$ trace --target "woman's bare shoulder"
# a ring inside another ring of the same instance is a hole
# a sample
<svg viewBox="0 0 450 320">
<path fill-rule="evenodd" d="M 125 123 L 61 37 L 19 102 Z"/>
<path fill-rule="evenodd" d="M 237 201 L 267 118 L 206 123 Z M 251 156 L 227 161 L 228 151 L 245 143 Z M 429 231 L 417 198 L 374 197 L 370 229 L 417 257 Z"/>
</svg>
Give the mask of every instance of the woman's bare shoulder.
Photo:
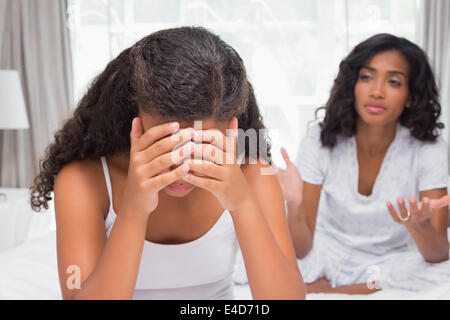
<svg viewBox="0 0 450 320">
<path fill-rule="evenodd" d="M 105 179 L 100 159 L 89 158 L 68 163 L 60 170 L 55 178 L 55 184 L 54 189 L 56 202 L 58 198 L 64 199 L 66 203 L 68 199 L 96 207 L 103 211 L 109 209 L 109 199 L 106 187 Z"/>
<path fill-rule="evenodd" d="M 90 158 L 81 160 L 73 161 L 63 166 L 56 176 L 55 181 L 55 185 L 59 182 L 61 183 L 70 181 L 74 182 L 76 181 L 89 180 L 89 182 L 94 184 L 98 184 L 100 178 L 104 176 L 100 159 L 94 159 Z"/>
</svg>

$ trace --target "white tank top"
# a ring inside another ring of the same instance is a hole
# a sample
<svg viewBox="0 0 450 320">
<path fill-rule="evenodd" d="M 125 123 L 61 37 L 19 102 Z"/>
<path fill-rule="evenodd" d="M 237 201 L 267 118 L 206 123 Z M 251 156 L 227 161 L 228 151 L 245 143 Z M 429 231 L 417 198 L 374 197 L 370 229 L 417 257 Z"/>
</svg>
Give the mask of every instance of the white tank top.
<svg viewBox="0 0 450 320">
<path fill-rule="evenodd" d="M 194 300 L 199 299 L 203 300 L 210 299 L 233 299 L 233 284 L 232 277 L 235 266 L 238 244 L 232 219 L 228 210 L 225 210 L 215 224 L 204 235 L 197 239 L 183 244 L 158 244 L 145 240 L 133 299 L 179 299 Z M 108 167 L 105 157 L 101 157 L 110 203 L 109 211 L 105 220 L 106 235 L 109 236 L 116 217 L 113 207 L 112 190 Z"/>
</svg>

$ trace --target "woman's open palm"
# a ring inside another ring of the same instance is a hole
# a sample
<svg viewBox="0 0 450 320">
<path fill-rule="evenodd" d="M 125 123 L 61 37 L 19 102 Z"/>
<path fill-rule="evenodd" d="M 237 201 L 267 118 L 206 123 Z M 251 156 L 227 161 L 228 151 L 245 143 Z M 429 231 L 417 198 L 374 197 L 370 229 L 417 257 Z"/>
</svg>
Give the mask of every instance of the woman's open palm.
<svg viewBox="0 0 450 320">
<path fill-rule="evenodd" d="M 299 206 L 302 201 L 303 185 L 303 181 L 300 174 L 298 170 L 295 166 L 291 161 L 285 149 L 286 148 L 281 148 L 281 153 L 286 164 L 286 169 L 278 168 L 277 174 L 277 178 L 281 186 L 284 198 L 288 203 L 292 203 Z"/>
</svg>

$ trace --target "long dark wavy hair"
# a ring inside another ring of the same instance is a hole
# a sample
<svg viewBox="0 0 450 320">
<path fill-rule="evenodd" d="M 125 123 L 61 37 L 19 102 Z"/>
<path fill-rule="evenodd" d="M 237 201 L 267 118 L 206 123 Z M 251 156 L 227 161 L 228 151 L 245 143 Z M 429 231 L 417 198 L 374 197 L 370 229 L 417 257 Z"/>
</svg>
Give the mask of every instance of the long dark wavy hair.
<svg viewBox="0 0 450 320">
<path fill-rule="evenodd" d="M 212 118 L 217 121 L 229 120 L 237 116 L 240 129 L 246 130 L 251 128 L 256 130 L 265 129 L 252 87 L 247 78 L 246 71 L 242 60 L 236 51 L 217 36 L 201 27 L 182 27 L 158 31 L 149 35 L 121 53 L 107 65 L 104 71 L 94 80 L 71 117 L 55 135 L 53 143 L 47 147 L 45 157 L 40 163 L 40 171 L 31 188 L 31 205 L 33 210 L 40 211 L 43 207 L 47 209 L 56 176 L 63 166 L 73 161 L 110 155 L 120 152 L 128 152 L 130 148 L 129 135 L 133 118 L 138 116 L 139 109 L 147 114 L 173 118 L 188 122 L 200 119 Z M 263 158 L 270 163 L 270 140 L 266 135 L 258 136 L 257 153 L 261 145 L 266 148 Z M 249 155 L 249 145 L 245 146 L 245 155 Z"/>
<path fill-rule="evenodd" d="M 399 52 L 407 59 L 409 66 L 409 80 L 408 87 L 411 98 L 410 108 L 405 108 L 399 119 L 400 124 L 408 128 L 412 136 L 423 141 L 435 141 L 444 125 L 437 121 L 441 112 L 441 108 L 438 97 L 438 91 L 432 70 L 429 64 L 426 54 L 418 46 L 406 39 L 397 37 L 390 34 L 378 34 L 358 44 L 340 64 L 338 74 L 334 82 L 329 99 L 325 106 L 316 110 L 316 119 L 320 110 L 325 109 L 325 117 L 321 123 L 321 144 L 332 149 L 336 144 L 338 135 L 351 138 L 356 132 L 356 121 L 358 116 L 355 107 L 355 101 L 354 90 L 361 67 L 378 53 L 394 50 Z"/>
</svg>

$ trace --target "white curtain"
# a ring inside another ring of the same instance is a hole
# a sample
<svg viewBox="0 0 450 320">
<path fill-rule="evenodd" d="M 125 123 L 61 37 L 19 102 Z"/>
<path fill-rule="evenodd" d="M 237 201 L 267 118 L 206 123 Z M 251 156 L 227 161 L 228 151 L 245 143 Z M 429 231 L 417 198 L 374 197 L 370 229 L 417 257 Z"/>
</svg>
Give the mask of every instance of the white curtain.
<svg viewBox="0 0 450 320">
<path fill-rule="evenodd" d="M 441 121 L 445 124 L 446 128 L 444 132 L 444 138 L 450 143 L 450 132 L 449 128 L 450 124 L 450 0 L 421 0 L 419 14 L 419 20 L 417 32 L 418 42 L 425 51 L 429 57 L 439 86 L 442 109 Z"/>
<path fill-rule="evenodd" d="M 61 120 L 70 115 L 72 99 L 72 66 L 69 45 L 69 36 L 66 26 L 66 18 L 67 4 L 65 0 L 41 0 L 37 1 L 21 0 L 0 0 L 0 69 L 13 69 L 19 71 L 21 78 L 30 125 L 30 130 L 4 131 L 0 133 L 0 187 L 29 187 L 38 171 L 39 160 L 43 157 L 45 148 L 52 139 L 54 132 L 61 124 Z"/>
<path fill-rule="evenodd" d="M 6 9 L 6 1 L 4 0 L 0 0 L 0 21 L 1 21 L 5 21 Z M 0 44 L 3 43 L 3 38 L 5 26 L 5 23 L 2 23 L 0 22 Z"/>
</svg>

